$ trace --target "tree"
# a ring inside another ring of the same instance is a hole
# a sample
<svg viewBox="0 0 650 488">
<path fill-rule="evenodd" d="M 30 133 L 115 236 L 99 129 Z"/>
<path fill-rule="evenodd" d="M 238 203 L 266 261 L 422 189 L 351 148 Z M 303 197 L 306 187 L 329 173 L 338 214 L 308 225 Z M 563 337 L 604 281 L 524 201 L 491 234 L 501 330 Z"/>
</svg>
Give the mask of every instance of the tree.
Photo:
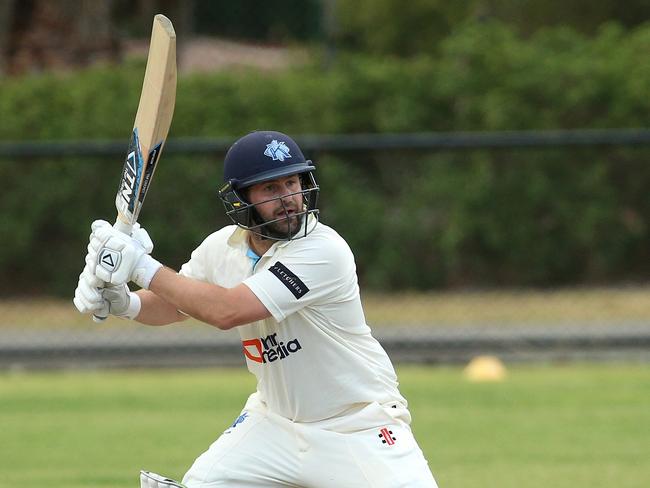
<svg viewBox="0 0 650 488">
<path fill-rule="evenodd" d="M 112 4 L 111 0 L 96 2 L 80 2 L 73 0 L 61 0 L 54 2 L 46 0 L 19 1 L 11 0 L 2 0 L 0 7 L 3 20 L 0 24 L 0 42 L 2 47 L 4 72 L 10 74 L 21 74 L 81 66 L 100 60 L 114 60 L 119 56 L 120 50 L 118 39 L 110 21 Z"/>
<path fill-rule="evenodd" d="M 151 29 L 151 22 L 154 14 L 160 12 L 167 14 L 185 38 L 191 36 L 192 26 L 193 1 L 189 0 L 100 0 L 96 1 L 62 0 L 0 0 L 0 74 L 19 75 L 30 73 L 83 67 L 98 62 L 116 62 L 122 57 L 124 45 L 122 38 L 127 36 L 148 37 Z"/>
</svg>

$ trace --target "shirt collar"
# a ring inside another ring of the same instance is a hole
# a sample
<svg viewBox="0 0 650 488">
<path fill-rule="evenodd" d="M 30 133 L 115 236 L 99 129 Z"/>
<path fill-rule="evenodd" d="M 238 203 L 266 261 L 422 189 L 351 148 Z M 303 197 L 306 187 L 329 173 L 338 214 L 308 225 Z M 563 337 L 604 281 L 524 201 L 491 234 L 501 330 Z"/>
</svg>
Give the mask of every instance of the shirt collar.
<svg viewBox="0 0 650 488">
<path fill-rule="evenodd" d="M 231 247 L 235 248 L 239 248 L 243 246 L 248 247 L 247 234 L 246 230 L 237 226 L 234 226 L 234 230 L 227 240 L 227 244 Z"/>
</svg>

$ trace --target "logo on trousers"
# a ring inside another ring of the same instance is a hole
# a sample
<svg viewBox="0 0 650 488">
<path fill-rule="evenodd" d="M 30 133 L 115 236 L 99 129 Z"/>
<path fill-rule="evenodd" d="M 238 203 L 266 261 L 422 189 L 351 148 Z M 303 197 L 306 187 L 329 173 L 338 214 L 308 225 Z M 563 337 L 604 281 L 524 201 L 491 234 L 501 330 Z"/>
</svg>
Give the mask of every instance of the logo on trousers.
<svg viewBox="0 0 650 488">
<path fill-rule="evenodd" d="M 290 355 L 299 351 L 302 347 L 297 338 L 286 342 L 278 341 L 276 332 L 263 338 L 246 340 L 242 341 L 244 355 L 251 360 L 260 363 L 272 362 L 284 359 Z"/>
<path fill-rule="evenodd" d="M 237 417 L 233 423 L 224 433 L 227 434 L 229 433 L 240 424 L 244 422 L 248 417 L 248 412 L 244 411 Z"/>
<path fill-rule="evenodd" d="M 378 436 L 381 440 L 382 444 L 393 445 L 394 445 L 397 439 L 393 436 L 393 432 L 386 427 L 385 427 L 380 430 L 380 432 Z"/>
</svg>

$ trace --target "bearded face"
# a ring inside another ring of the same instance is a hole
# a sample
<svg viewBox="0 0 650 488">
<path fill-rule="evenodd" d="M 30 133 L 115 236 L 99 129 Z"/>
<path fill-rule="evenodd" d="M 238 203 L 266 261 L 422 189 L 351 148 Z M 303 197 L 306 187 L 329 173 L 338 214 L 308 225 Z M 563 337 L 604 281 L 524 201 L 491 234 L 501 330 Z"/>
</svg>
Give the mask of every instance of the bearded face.
<svg viewBox="0 0 650 488">
<path fill-rule="evenodd" d="M 251 186 L 248 190 L 248 199 L 251 204 L 255 205 L 255 209 L 262 220 L 267 223 L 264 227 L 269 237 L 276 238 L 284 238 L 291 237 L 299 231 L 302 225 L 304 215 L 303 210 L 304 203 L 301 180 L 298 175 L 292 175 Z"/>
</svg>

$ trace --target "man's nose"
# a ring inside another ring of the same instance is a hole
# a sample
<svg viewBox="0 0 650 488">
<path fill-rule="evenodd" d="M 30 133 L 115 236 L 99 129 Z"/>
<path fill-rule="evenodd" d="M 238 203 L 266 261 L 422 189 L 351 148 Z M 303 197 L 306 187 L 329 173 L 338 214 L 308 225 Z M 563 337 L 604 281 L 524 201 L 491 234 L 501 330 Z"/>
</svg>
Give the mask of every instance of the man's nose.
<svg viewBox="0 0 650 488">
<path fill-rule="evenodd" d="M 290 200 L 295 196 L 293 191 L 289 188 L 287 187 L 283 187 L 280 192 L 280 198 L 281 198 L 286 201 Z"/>
<path fill-rule="evenodd" d="M 280 198 L 283 206 L 291 206 L 293 202 L 294 197 L 295 196 L 290 194 L 290 192 L 283 192 L 283 194 Z"/>
</svg>

